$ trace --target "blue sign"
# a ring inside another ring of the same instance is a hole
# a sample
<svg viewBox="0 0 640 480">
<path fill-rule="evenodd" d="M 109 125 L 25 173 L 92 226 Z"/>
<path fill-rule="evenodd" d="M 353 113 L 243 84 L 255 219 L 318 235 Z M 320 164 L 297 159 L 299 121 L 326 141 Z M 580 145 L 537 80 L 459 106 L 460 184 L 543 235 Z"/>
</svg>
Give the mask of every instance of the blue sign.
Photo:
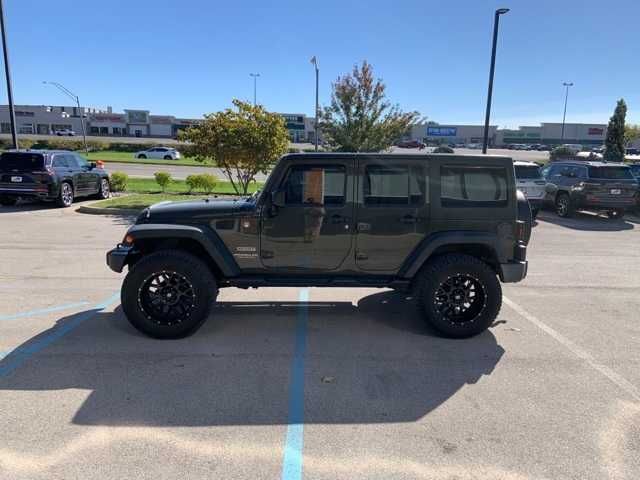
<svg viewBox="0 0 640 480">
<path fill-rule="evenodd" d="M 434 136 L 451 137 L 455 137 L 457 134 L 457 127 L 427 127 L 427 136 Z"/>
</svg>

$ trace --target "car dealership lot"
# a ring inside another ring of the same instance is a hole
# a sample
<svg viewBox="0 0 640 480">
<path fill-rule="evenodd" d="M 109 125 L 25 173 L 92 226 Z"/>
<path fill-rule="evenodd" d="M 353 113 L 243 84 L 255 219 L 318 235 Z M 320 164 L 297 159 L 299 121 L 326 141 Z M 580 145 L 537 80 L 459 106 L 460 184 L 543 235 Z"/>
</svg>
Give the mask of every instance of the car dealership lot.
<svg viewBox="0 0 640 480">
<path fill-rule="evenodd" d="M 424 327 L 411 301 L 401 294 L 375 289 L 297 289 L 223 290 L 212 318 L 192 337 L 177 341 L 158 341 L 141 336 L 123 319 L 117 296 L 122 278 L 104 265 L 104 253 L 122 238 L 130 218 L 83 215 L 72 210 L 29 205 L 0 209 L 0 432 L 0 479 L 135 478 L 363 478 L 636 479 L 640 473 L 640 253 L 640 222 L 635 216 L 616 221 L 582 213 L 574 219 L 561 219 L 550 212 L 542 212 L 529 249 L 529 275 L 521 284 L 504 285 L 505 304 L 495 325 L 487 333 L 468 340 L 443 340 Z"/>
</svg>

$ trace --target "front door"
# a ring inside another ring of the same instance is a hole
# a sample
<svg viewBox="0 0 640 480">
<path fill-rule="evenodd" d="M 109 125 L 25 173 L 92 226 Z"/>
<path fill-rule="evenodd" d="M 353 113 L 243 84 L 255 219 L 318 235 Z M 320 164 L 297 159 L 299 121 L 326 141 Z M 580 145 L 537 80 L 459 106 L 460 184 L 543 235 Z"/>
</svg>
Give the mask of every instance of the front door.
<svg viewBox="0 0 640 480">
<path fill-rule="evenodd" d="M 284 192 L 284 205 L 265 208 L 263 212 L 261 236 L 260 255 L 263 266 L 270 269 L 294 272 L 307 272 L 333 270 L 338 269 L 346 259 L 351 247 L 353 224 L 353 187 L 347 184 L 353 180 L 351 160 L 328 160 L 310 164 L 298 164 L 289 166 L 277 190 Z"/>
<path fill-rule="evenodd" d="M 387 156 L 382 163 L 374 157 L 361 159 L 359 165 L 358 206 L 356 218 L 356 265 L 362 270 L 385 274 L 394 274 L 427 233 L 429 228 L 429 220 L 428 163 L 421 159 L 411 160 L 400 158 L 392 160 Z"/>
</svg>

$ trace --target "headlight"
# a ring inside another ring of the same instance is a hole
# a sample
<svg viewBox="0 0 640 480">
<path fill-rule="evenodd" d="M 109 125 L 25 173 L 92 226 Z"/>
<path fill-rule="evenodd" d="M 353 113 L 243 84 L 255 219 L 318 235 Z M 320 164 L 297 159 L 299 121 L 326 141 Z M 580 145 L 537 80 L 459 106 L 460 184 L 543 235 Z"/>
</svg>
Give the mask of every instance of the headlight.
<svg viewBox="0 0 640 480">
<path fill-rule="evenodd" d="M 578 184 L 574 185 L 571 189 L 574 191 L 580 191 L 584 190 L 585 184 L 585 182 L 579 182 Z"/>
</svg>

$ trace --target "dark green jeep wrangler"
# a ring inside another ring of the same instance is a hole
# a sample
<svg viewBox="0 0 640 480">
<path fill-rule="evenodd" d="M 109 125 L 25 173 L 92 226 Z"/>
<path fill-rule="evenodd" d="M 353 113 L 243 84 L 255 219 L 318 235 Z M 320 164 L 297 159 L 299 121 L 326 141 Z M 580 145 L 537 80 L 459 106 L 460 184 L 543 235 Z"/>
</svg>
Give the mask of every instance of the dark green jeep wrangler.
<svg viewBox="0 0 640 480">
<path fill-rule="evenodd" d="M 344 154 L 302 154 L 284 156 L 271 173 L 262 192 L 246 199 L 230 201 L 204 200 L 157 204 L 143 211 L 117 247 L 106 254 L 109 267 L 120 273 L 126 264 L 130 268 L 122 287 L 122 307 L 131 324 L 146 334 L 159 338 L 179 338 L 194 332 L 207 318 L 220 288 L 274 286 L 385 287 L 412 292 L 424 311 L 425 319 L 438 331 L 449 337 L 467 337 L 483 331 L 492 323 L 501 308 L 501 282 L 518 282 L 527 275 L 526 247 L 531 231 L 531 212 L 525 197 L 516 190 L 512 159 L 494 156 Z"/>
</svg>

